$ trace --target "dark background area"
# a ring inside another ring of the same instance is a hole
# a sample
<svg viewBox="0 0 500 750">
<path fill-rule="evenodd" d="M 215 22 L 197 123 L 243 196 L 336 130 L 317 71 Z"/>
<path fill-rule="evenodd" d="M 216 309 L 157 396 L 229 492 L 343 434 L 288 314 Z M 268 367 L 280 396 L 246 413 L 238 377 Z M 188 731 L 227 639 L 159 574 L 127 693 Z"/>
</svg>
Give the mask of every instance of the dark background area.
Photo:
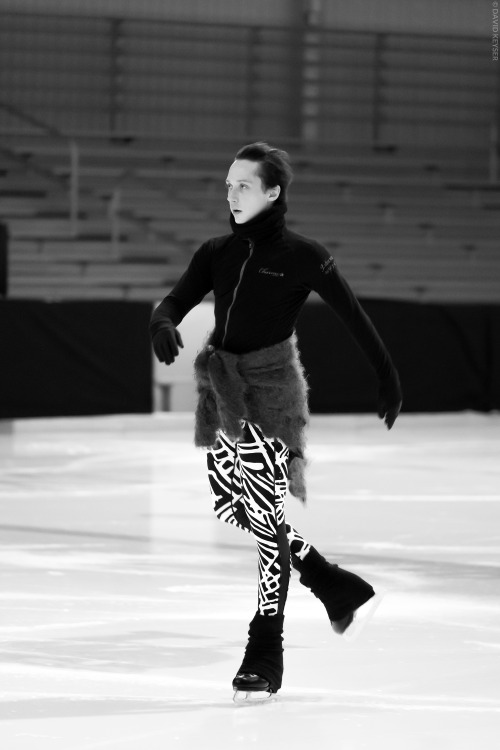
<svg viewBox="0 0 500 750">
<path fill-rule="evenodd" d="M 0 303 L 0 418 L 91 415 L 121 413 L 149 413 L 152 409 L 152 363 L 148 329 L 151 305 L 140 302 L 47 302 L 7 300 Z M 403 409 L 408 412 L 432 412 L 471 409 L 483 412 L 500 408 L 500 305 L 440 305 L 403 302 L 364 300 L 363 305 L 385 342 L 400 373 L 404 396 Z M 377 381 L 369 365 L 348 332 L 327 306 L 321 303 L 308 303 L 302 311 L 297 330 L 303 364 L 308 374 L 311 411 L 317 413 L 368 412 L 375 410 Z"/>
<path fill-rule="evenodd" d="M 404 395 L 403 410 L 410 412 L 432 412 L 470 409 L 488 411 L 500 408 L 500 305 L 445 305 L 404 302 L 364 300 L 362 304 L 386 344 L 399 371 Z M 367 412 L 375 409 L 377 381 L 366 359 L 340 321 L 323 304 L 308 304 L 301 314 L 298 330 L 302 360 L 309 375 L 311 412 Z"/>
<path fill-rule="evenodd" d="M 148 303 L 88 301 L 48 303 L 33 301 L 0 301 L 0 418 L 91 415 L 121 413 L 147 413 L 152 409 L 151 396 L 152 369 L 148 329 L 151 307 Z"/>
</svg>

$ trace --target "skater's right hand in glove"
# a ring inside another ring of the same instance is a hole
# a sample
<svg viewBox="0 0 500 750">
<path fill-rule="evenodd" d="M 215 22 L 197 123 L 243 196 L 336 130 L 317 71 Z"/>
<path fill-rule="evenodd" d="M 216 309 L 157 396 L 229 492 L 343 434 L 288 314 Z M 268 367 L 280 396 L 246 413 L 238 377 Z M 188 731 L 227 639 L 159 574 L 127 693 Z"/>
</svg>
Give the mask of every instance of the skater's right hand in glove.
<svg viewBox="0 0 500 750">
<path fill-rule="evenodd" d="M 392 428 L 402 406 L 402 393 L 398 374 L 396 370 L 393 370 L 390 375 L 379 382 L 378 401 L 378 416 L 385 421 L 388 431 Z"/>
<path fill-rule="evenodd" d="M 159 361 L 169 365 L 173 363 L 179 353 L 179 347 L 184 347 L 180 333 L 170 321 L 166 322 L 161 323 L 161 328 L 155 333 L 152 339 L 152 343 L 155 354 Z"/>
</svg>

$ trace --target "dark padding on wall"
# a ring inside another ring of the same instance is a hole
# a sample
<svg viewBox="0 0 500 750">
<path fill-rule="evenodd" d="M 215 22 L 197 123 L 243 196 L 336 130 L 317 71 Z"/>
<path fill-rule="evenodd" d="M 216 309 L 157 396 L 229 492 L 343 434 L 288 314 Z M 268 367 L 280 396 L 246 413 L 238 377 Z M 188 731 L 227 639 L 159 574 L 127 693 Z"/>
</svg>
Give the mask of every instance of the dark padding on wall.
<svg viewBox="0 0 500 750">
<path fill-rule="evenodd" d="M 151 351 L 148 330 L 151 307 L 148 303 L 122 302 L 69 302 L 51 303 L 11 300 L 0 302 L 0 418 L 91 415 L 119 413 L 146 413 L 151 411 L 151 382 L 152 376 Z"/>
<path fill-rule="evenodd" d="M 49 303 L 13 300 L 0 301 L 0 418 L 91 415 L 121 413 L 147 413 L 151 411 L 152 362 L 148 328 L 151 305 L 138 302 L 75 302 Z M 403 302 L 366 300 L 362 304 L 386 343 L 400 372 L 404 395 L 404 410 L 411 412 L 451 411 L 469 409 L 484 411 L 500 409 L 500 305 L 424 305 Z M 302 359 L 308 374 L 311 411 L 318 413 L 369 412 L 376 409 L 377 381 L 369 365 L 343 325 L 325 304 L 310 302 L 302 311 L 297 329 Z"/>
<path fill-rule="evenodd" d="M 489 363 L 489 386 L 490 402 L 495 406 L 491 407 L 495 409 L 500 409 L 500 305 L 496 309 L 496 314 L 491 316 L 490 321 L 490 330 L 488 336 L 490 342 Z"/>
<path fill-rule="evenodd" d="M 487 411 L 500 408 L 500 305 L 442 305 L 366 300 L 361 302 L 385 342 L 400 373 L 404 396 L 404 410 L 412 412 L 452 411 L 469 409 Z M 370 366 L 339 319 L 322 303 L 309 303 L 302 311 L 297 330 L 303 363 L 309 375 L 311 411 L 320 413 L 337 412 L 369 412 L 376 408 L 377 381 Z"/>
<path fill-rule="evenodd" d="M 0 221 L 0 298 L 5 298 L 8 294 L 8 263 L 9 241 L 9 234 L 7 225 Z"/>
</svg>

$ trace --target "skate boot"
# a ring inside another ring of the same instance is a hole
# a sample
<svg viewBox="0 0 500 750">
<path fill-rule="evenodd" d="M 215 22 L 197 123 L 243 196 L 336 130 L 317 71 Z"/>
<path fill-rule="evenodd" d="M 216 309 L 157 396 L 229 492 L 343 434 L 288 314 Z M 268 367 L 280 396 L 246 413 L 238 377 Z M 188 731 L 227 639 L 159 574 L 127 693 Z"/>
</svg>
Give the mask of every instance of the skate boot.
<svg viewBox="0 0 500 750">
<path fill-rule="evenodd" d="M 232 683 L 235 692 L 233 699 L 235 703 L 252 703 L 270 700 L 282 685 L 283 665 L 283 654 L 282 639 L 284 615 L 264 616 L 256 613 L 249 627 L 249 640 L 245 650 L 245 655 L 242 663 Z"/>
<path fill-rule="evenodd" d="M 312 547 L 303 560 L 292 554 L 292 565 L 300 574 L 300 582 L 308 588 L 325 606 L 332 628 L 336 634 L 342 635 L 348 640 L 352 640 L 358 636 L 380 603 L 382 596 L 376 595 L 374 589 L 360 577 L 329 562 Z"/>
</svg>

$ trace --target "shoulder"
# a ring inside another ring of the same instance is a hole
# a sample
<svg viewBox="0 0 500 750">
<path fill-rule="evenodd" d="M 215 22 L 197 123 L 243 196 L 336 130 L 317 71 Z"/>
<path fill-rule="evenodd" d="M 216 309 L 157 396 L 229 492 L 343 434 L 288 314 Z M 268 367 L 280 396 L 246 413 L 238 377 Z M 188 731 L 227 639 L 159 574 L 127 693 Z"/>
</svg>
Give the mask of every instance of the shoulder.
<svg viewBox="0 0 500 750">
<path fill-rule="evenodd" d="M 326 266 L 331 266 L 335 267 L 335 261 L 331 254 L 324 245 L 313 239 L 287 229 L 286 236 L 290 249 L 296 254 L 297 260 L 304 264 L 304 266 L 312 269 L 316 268 L 323 271 Z"/>
<path fill-rule="evenodd" d="M 328 251 L 321 243 L 314 239 L 287 229 L 286 232 L 286 237 L 291 248 L 303 253 L 318 256 L 329 255 Z"/>
</svg>

